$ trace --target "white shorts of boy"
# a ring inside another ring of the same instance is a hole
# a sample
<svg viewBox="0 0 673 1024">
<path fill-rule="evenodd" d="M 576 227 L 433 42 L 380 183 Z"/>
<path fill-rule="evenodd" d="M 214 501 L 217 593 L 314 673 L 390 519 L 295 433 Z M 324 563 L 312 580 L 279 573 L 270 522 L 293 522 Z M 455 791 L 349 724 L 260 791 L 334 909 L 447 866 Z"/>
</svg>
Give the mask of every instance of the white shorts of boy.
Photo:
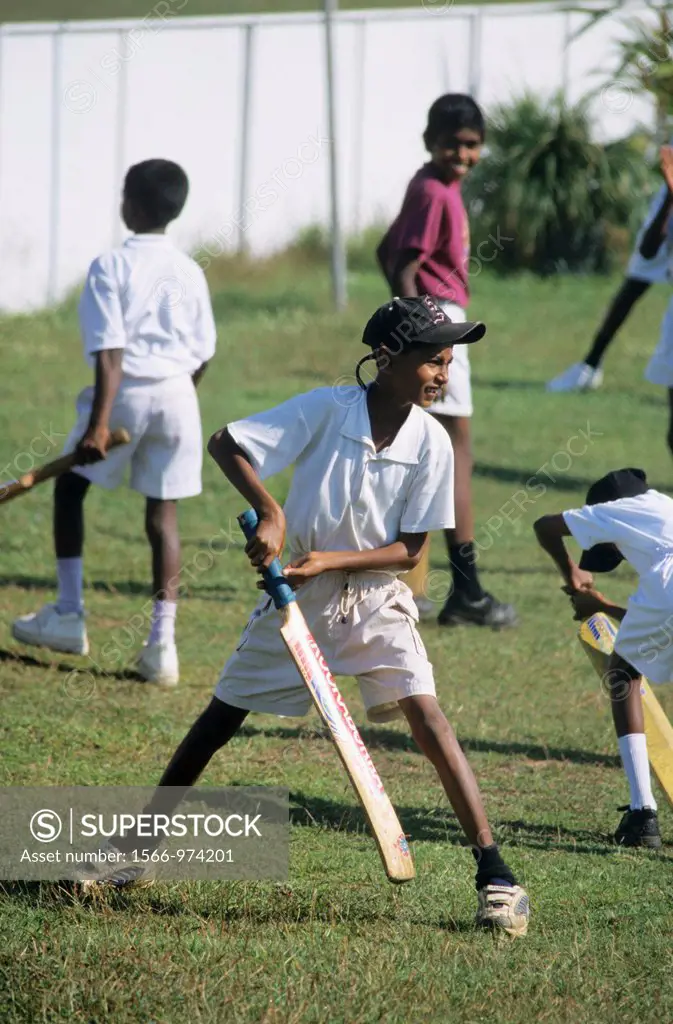
<svg viewBox="0 0 673 1024">
<path fill-rule="evenodd" d="M 397 701 L 413 695 L 435 695 L 433 671 L 417 628 L 418 614 L 411 590 L 401 581 L 384 572 L 347 573 L 330 571 L 310 579 L 297 590 L 297 600 L 308 626 L 333 676 L 348 676 L 357 678 L 368 719 L 375 722 L 385 722 L 403 716 Z M 312 704 L 310 694 L 287 650 L 280 634 L 282 616 L 265 594 L 254 610 L 241 636 L 237 649 L 225 665 L 215 691 L 216 697 L 228 704 L 252 711 L 287 717 L 304 717 Z"/>
<path fill-rule="evenodd" d="M 645 379 L 652 383 L 673 389 L 673 298 L 669 303 L 662 320 L 660 338 L 659 342 L 645 370 Z"/>
<path fill-rule="evenodd" d="M 131 436 L 131 443 L 112 449 L 104 461 L 88 466 L 75 468 L 74 472 L 107 489 L 114 489 L 123 483 L 130 466 L 130 487 L 148 498 L 176 500 L 201 494 L 202 434 L 200 414 L 196 390 L 189 373 L 159 381 L 124 378 L 115 399 L 110 418 L 110 429 L 125 428 Z M 72 452 L 86 430 L 90 417 L 94 388 L 86 387 L 77 398 L 78 419 L 65 444 L 64 453 Z"/>
<path fill-rule="evenodd" d="M 654 684 L 664 684 L 673 682 L 673 554 L 664 554 L 660 562 L 646 574 L 640 577 L 638 589 L 627 602 L 627 613 L 620 624 L 615 641 L 615 651 Z"/>
<path fill-rule="evenodd" d="M 453 360 L 450 366 L 448 384 L 443 395 L 434 402 L 429 411 L 434 414 L 458 417 L 471 417 L 473 412 L 469 354 L 469 345 L 459 345 L 453 346 Z M 466 316 L 463 308 L 455 304 L 444 301 L 438 301 L 439 306 L 449 316 L 453 322 L 465 322 Z"/>
</svg>

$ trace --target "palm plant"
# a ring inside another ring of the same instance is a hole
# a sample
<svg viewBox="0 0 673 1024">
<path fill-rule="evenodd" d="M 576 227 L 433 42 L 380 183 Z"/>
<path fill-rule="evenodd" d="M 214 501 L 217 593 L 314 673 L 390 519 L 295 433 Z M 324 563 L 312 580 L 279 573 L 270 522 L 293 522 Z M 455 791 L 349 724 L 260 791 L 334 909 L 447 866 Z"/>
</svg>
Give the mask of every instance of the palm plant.
<svg viewBox="0 0 673 1024">
<path fill-rule="evenodd" d="M 571 107 L 559 93 L 548 102 L 530 94 L 493 109 L 488 128 L 488 152 L 467 179 L 464 191 L 473 227 L 473 252 L 485 239 L 500 239 L 500 251 L 492 263 L 498 270 L 527 269 L 540 273 L 607 271 L 611 269 L 615 238 L 621 233 L 626 243 L 631 229 L 642 217 L 653 188 L 653 173 L 628 139 L 602 146 L 594 140 L 587 99 Z"/>
<path fill-rule="evenodd" d="M 641 0 L 653 15 L 649 21 L 634 17 L 625 19 L 623 24 L 629 31 L 628 37 L 617 41 L 618 58 L 617 65 L 611 73 L 611 78 L 634 93 L 653 96 L 655 104 L 658 142 L 662 143 L 668 139 L 670 119 L 673 115 L 673 5 L 659 0 Z M 592 12 L 588 20 L 576 34 L 575 38 L 589 30 L 599 21 L 620 11 L 622 6 L 622 0 L 617 1 L 605 8 Z"/>
</svg>

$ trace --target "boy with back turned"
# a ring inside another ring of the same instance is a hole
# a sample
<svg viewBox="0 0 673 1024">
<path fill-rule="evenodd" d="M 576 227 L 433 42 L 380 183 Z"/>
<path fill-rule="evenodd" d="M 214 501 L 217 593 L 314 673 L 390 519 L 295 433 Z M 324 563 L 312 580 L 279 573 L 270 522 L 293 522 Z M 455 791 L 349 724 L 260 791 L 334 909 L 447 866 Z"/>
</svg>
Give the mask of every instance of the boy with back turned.
<svg viewBox="0 0 673 1024">
<path fill-rule="evenodd" d="M 78 451 L 81 465 L 57 479 L 54 495 L 54 534 L 58 583 L 58 601 L 13 622 L 13 636 L 22 642 L 65 652 L 88 654 L 89 645 L 84 616 L 83 581 L 84 500 L 91 482 L 112 490 L 121 483 L 130 465 L 130 486 L 146 498 L 145 528 L 151 549 L 154 599 L 150 632 L 136 666 L 143 679 L 168 687 L 178 683 L 179 667 L 174 632 L 180 562 L 176 501 L 201 493 L 202 435 L 196 386 L 215 350 L 216 335 L 207 283 L 200 267 L 165 236 L 166 226 L 181 213 L 188 195 L 188 179 L 182 168 L 169 160 L 153 159 L 131 166 L 125 178 L 121 216 L 132 234 L 121 246 L 100 256 L 91 264 L 79 306 L 84 353 L 95 374 L 95 386 L 85 388 L 77 398 L 78 420 L 66 443 L 65 452 Z M 110 430 L 124 427 L 132 442 L 108 453 Z"/>
</svg>

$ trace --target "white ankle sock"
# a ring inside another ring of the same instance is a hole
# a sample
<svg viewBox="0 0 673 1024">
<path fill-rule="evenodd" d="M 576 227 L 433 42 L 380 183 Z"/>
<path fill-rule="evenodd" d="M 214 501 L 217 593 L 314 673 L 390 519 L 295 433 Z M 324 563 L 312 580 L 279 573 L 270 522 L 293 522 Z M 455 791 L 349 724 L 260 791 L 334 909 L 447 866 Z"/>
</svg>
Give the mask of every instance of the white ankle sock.
<svg viewBox="0 0 673 1024">
<path fill-rule="evenodd" d="M 646 806 L 656 810 L 657 804 L 652 792 L 646 738 L 644 734 L 637 733 L 623 736 L 618 739 L 620 753 L 625 772 L 629 783 L 630 793 L 630 809 L 641 809 Z"/>
<path fill-rule="evenodd" d="M 148 644 L 174 644 L 175 622 L 177 610 L 177 603 L 168 601 L 155 601 L 152 614 L 151 630 L 148 640 Z"/>
<path fill-rule="evenodd" d="M 83 560 L 80 556 L 76 558 L 65 558 L 57 559 L 57 570 L 58 588 L 57 609 L 61 614 L 74 613 L 80 613 L 83 609 Z"/>
</svg>

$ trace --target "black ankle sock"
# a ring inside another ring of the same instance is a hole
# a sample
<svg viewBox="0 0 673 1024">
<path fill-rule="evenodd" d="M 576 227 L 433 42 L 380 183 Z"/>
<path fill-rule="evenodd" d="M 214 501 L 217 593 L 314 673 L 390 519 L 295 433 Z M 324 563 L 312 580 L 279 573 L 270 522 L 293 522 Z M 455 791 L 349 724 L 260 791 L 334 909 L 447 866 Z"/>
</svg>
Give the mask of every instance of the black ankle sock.
<svg viewBox="0 0 673 1024">
<path fill-rule="evenodd" d="M 479 580 L 476 564 L 476 558 L 473 541 L 449 546 L 449 555 L 452 571 L 454 592 L 463 594 L 469 601 L 479 601 L 485 596 Z"/>
<path fill-rule="evenodd" d="M 493 881 L 510 883 L 512 886 L 517 885 L 516 878 L 502 859 L 497 844 L 488 847 L 472 848 L 473 855 L 477 863 L 476 884 L 477 891 Z"/>
<path fill-rule="evenodd" d="M 584 358 L 584 363 L 594 369 L 598 369 L 602 358 L 602 352 L 599 354 L 594 353 L 593 350 Z"/>
</svg>

